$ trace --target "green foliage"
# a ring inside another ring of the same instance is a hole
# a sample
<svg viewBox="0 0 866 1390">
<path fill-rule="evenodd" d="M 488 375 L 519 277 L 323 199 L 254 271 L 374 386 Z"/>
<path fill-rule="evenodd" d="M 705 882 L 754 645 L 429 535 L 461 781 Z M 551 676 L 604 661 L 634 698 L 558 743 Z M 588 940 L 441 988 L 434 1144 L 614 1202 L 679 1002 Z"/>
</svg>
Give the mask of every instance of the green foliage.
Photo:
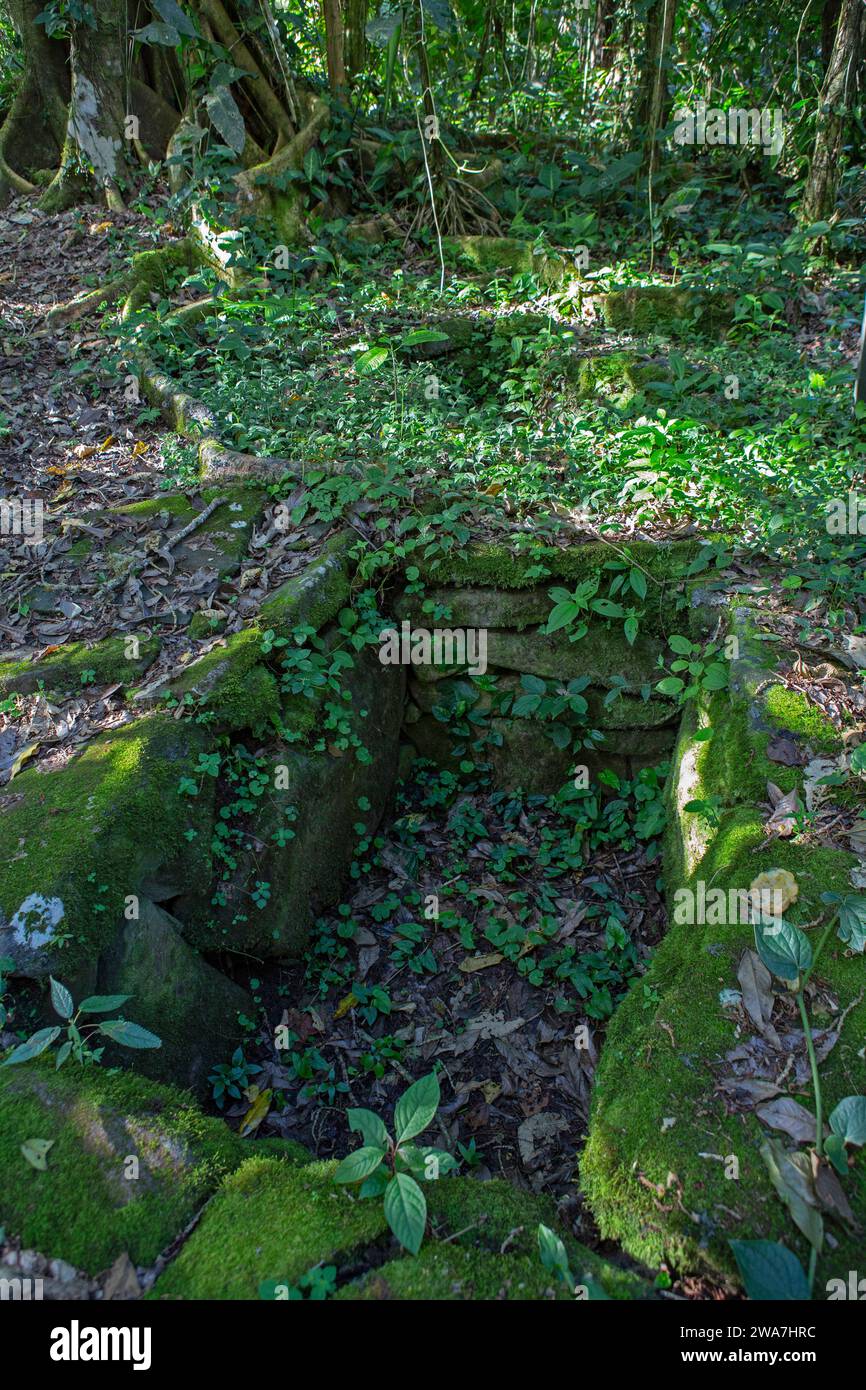
<svg viewBox="0 0 866 1390">
<path fill-rule="evenodd" d="M 842 1178 L 850 1170 L 846 1146 L 860 1147 L 866 1144 L 866 1095 L 849 1096 L 840 1101 L 829 1116 L 830 1135 L 825 1139 L 823 1124 L 823 1099 L 818 1063 L 806 1001 L 807 986 L 835 922 L 838 938 L 862 954 L 866 945 L 866 939 L 851 939 L 852 923 L 866 919 L 866 898 L 825 893 L 821 899 L 835 908 L 814 951 L 806 933 L 781 918 L 759 917 L 754 927 L 756 949 L 766 968 L 796 994 L 812 1076 L 815 1111 L 815 1143 L 811 1154 L 816 1178 L 828 1161 Z M 797 1257 L 782 1244 L 763 1240 L 734 1240 L 730 1242 L 750 1299 L 811 1299 L 817 1260 L 825 1241 L 819 1200 L 814 1195 L 813 1180 L 783 1152 L 768 1143 L 761 1150 L 777 1193 L 811 1246 L 808 1272 L 804 1271 Z"/>
<path fill-rule="evenodd" d="M 76 1008 L 70 991 L 53 977 L 49 977 L 51 1006 L 65 1025 L 65 1039 L 55 1053 L 56 1070 L 60 1069 L 70 1057 L 81 1066 L 99 1063 L 105 1046 L 95 1048 L 90 1045 L 96 1037 L 101 1036 L 112 1042 L 131 1049 L 152 1049 L 161 1047 L 161 1040 L 150 1031 L 121 1017 L 101 1022 L 83 1020 L 81 1015 L 113 1013 L 122 1008 L 131 997 L 126 995 L 88 996 Z M 39 1056 L 53 1045 L 64 1031 L 62 1025 L 39 1029 L 25 1041 L 13 1048 L 0 1065 L 5 1066 L 17 1065 Z"/>
<path fill-rule="evenodd" d="M 347 1113 L 350 1129 L 361 1134 L 363 1145 L 343 1159 L 334 1174 L 334 1181 L 343 1184 L 359 1184 L 360 1198 L 384 1198 L 384 1215 L 398 1242 L 412 1254 L 417 1254 L 423 1241 L 427 1218 L 427 1205 L 420 1182 L 437 1180 L 459 1166 L 451 1154 L 430 1146 L 417 1146 L 411 1142 L 433 1123 L 440 1101 L 439 1081 L 434 1071 L 410 1085 L 397 1102 L 394 1113 L 392 1137 L 381 1118 L 368 1109 L 350 1109 Z"/>
<path fill-rule="evenodd" d="M 227 1098 L 231 1100 L 241 1100 L 252 1081 L 253 1077 L 263 1071 L 261 1066 L 245 1059 L 243 1048 L 239 1046 L 234 1052 L 230 1062 L 217 1064 L 209 1076 L 208 1081 L 212 1088 L 213 1098 L 219 1109 L 223 1110 Z"/>
</svg>

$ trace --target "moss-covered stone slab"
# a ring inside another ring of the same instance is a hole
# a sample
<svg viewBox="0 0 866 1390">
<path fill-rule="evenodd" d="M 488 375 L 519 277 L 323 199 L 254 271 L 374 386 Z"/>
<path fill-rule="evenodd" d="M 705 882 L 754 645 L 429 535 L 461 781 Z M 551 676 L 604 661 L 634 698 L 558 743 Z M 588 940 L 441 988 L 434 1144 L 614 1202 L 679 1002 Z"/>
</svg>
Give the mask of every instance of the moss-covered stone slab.
<svg viewBox="0 0 866 1390">
<path fill-rule="evenodd" d="M 248 1156 L 248 1147 L 221 1120 L 206 1118 L 184 1092 L 125 1073 L 110 1074 L 100 1067 L 78 1068 L 69 1063 L 58 1073 L 49 1059 L 0 1070 L 0 1225 L 25 1245 L 94 1275 L 107 1268 L 124 1251 L 136 1265 L 150 1265 L 184 1228 L 224 1177 Z M 34 1136 L 53 1141 L 45 1171 L 36 1171 L 21 1155 L 21 1145 Z M 282 1151 L 293 1161 L 304 1155 L 295 1145 L 269 1145 L 269 1152 Z"/>
<path fill-rule="evenodd" d="M 150 1298 L 191 1299 L 258 1299 L 262 1286 L 292 1286 L 308 1270 L 319 1263 L 336 1264 L 340 1299 L 563 1298 L 571 1297 L 563 1285 L 556 1285 L 537 1257 L 536 1233 L 539 1221 L 557 1227 L 552 1205 L 521 1193 L 503 1181 L 481 1183 L 469 1178 L 450 1178 L 424 1185 L 433 1234 L 416 1258 L 402 1252 L 387 1229 L 381 1201 L 360 1201 L 333 1183 L 334 1163 L 313 1163 L 298 1169 L 272 1159 L 252 1158 L 226 1180 L 179 1254 L 154 1285 Z M 638 1276 L 611 1266 L 562 1233 L 576 1278 L 586 1275 L 599 1283 L 609 1297 L 636 1298 L 649 1296 L 649 1288 Z M 462 1231 L 462 1244 L 444 1242 L 444 1238 Z M 499 1253 L 507 1238 L 507 1253 Z"/>
<path fill-rule="evenodd" d="M 605 568 L 612 560 L 626 560 L 643 571 L 647 578 L 648 591 L 642 625 L 645 631 L 665 632 L 670 621 L 672 597 L 698 552 L 700 541 L 691 539 L 669 542 L 634 541 L 613 550 L 604 542 L 584 542 L 561 548 L 539 544 L 532 540 L 510 546 L 500 543 L 473 543 L 459 553 L 431 558 L 412 556 L 423 582 L 437 591 L 451 588 L 519 591 L 545 589 L 557 586 L 571 587 L 607 572 Z"/>
<path fill-rule="evenodd" d="M 144 688 L 133 693 L 133 701 L 144 706 L 163 701 L 168 695 L 179 701 L 192 702 L 197 710 L 208 712 L 211 731 L 218 732 L 245 730 L 259 731 L 278 725 L 281 717 L 282 703 L 276 678 L 266 665 L 263 657 L 261 628 L 252 626 L 230 636 L 190 663 L 181 675 L 162 685 Z"/>
<path fill-rule="evenodd" d="M 351 570 L 349 553 L 356 540 L 354 533 L 342 532 L 326 544 L 321 555 L 300 574 L 293 577 L 275 591 L 262 605 L 258 624 L 264 630 L 272 629 L 279 637 L 289 635 L 296 627 L 309 626 L 318 630 L 333 620 L 349 599 Z"/>
<path fill-rule="evenodd" d="M 182 861 L 184 884 L 204 889 L 209 879 L 209 837 L 213 800 L 213 779 L 197 770 L 200 755 L 210 746 L 204 729 L 162 717 L 134 721 L 92 740 L 78 757 L 58 771 L 26 770 L 15 779 L 14 792 L 0 802 L 0 858 L 6 863 L 0 884 L 0 955 L 12 956 L 19 974 L 39 979 L 51 972 L 69 981 L 83 966 L 91 966 L 114 936 L 130 896 L 139 893 L 147 879 Z"/>
<path fill-rule="evenodd" d="M 620 404 L 625 404 L 639 393 L 652 394 L 653 383 L 665 383 L 672 379 L 671 370 L 664 358 L 652 358 L 632 352 L 615 351 L 589 355 L 574 359 L 567 364 L 566 376 L 576 384 L 576 393 L 579 399 L 590 399 L 599 395 L 615 395 Z"/>
<path fill-rule="evenodd" d="M 677 1268 L 737 1279 L 730 1238 L 783 1240 L 807 1265 L 807 1247 L 775 1193 L 759 1150 L 771 1133 L 747 1105 L 729 1105 L 716 1081 L 734 1075 L 729 1054 L 748 1043 L 753 1029 L 740 1032 L 719 995 L 738 988 L 738 966 L 744 951 L 754 946 L 752 926 L 734 914 L 725 924 L 677 922 L 673 912 L 667 933 L 641 983 L 631 991 L 611 1020 L 596 1076 L 588 1144 L 581 1161 L 581 1180 L 602 1232 L 648 1263 L 667 1259 Z M 666 882 L 672 906 L 678 888 L 747 890 L 759 874 L 781 868 L 794 876 L 800 893 L 785 918 L 815 936 L 815 923 L 826 915 L 822 892 L 849 893 L 854 856 L 819 844 L 771 837 L 766 827 L 768 780 L 789 791 L 802 785 L 802 770 L 767 760 L 767 744 L 779 722 L 780 705 L 796 705 L 768 663 L 779 647 L 756 643 L 739 622 L 740 656 L 733 666 L 732 689 L 709 696 L 685 714 L 669 786 L 669 826 L 664 857 Z M 866 1028 L 866 960 L 849 952 L 834 933 L 822 954 L 814 978 L 838 1000 L 839 1013 L 816 1016 L 814 1027 L 839 1026 L 839 1040 L 820 1065 L 826 1114 L 842 1097 L 864 1091 L 862 1049 Z M 863 1239 L 840 1222 L 826 1220 L 835 1244 L 826 1243 L 818 1264 L 816 1287 L 858 1265 Z M 820 712 L 792 708 L 787 718 L 802 731 L 805 751 L 819 752 L 829 727 Z M 866 1225 L 866 1165 L 860 1152 L 843 1186 L 859 1225 Z M 718 825 L 685 808 L 690 801 L 719 797 Z M 806 1071 L 803 1085 L 788 1081 L 788 1094 L 812 1110 L 811 1088 Z M 730 1156 L 739 1163 L 739 1178 L 728 1178 Z M 714 731 L 708 742 L 695 736 L 708 726 Z"/>
<path fill-rule="evenodd" d="M 119 683 L 128 686 L 136 684 L 158 655 L 160 644 L 157 638 L 132 634 L 127 637 L 118 635 L 90 645 L 83 642 L 70 642 L 45 655 L 34 658 L 0 662 L 0 694 L 29 693 L 42 689 L 51 694 L 69 695 L 91 686 L 99 687 Z"/>
<path fill-rule="evenodd" d="M 418 625 L 446 627 L 505 628 L 520 630 L 545 623 L 553 604 L 546 589 L 540 588 L 512 591 L 489 587 L 427 588 L 423 594 L 401 594 L 394 602 L 394 615 L 400 621 L 407 620 Z M 434 604 L 432 612 L 425 605 Z"/>
<path fill-rule="evenodd" d="M 174 569 L 190 574 L 202 568 L 215 569 L 221 580 L 236 572 L 247 549 L 253 528 L 269 499 L 264 489 L 243 484 L 224 484 L 203 489 L 199 503 L 194 504 L 184 493 L 168 494 L 114 507 L 101 515 L 116 523 L 118 518 L 153 521 L 153 532 L 145 534 L 144 545 L 155 552 L 170 546 Z M 222 499 L 222 504 L 184 539 L 172 545 L 172 540 L 201 513 L 204 507 L 217 499 Z M 108 551 L 124 551 L 130 540 L 115 536 L 108 543 Z M 137 545 L 142 545 L 141 534 L 136 532 Z"/>
<path fill-rule="evenodd" d="M 267 957 L 295 956 L 303 950 L 315 914 L 336 901 L 359 839 L 374 834 L 392 789 L 396 773 L 405 684 L 403 668 L 383 667 L 369 648 L 355 655 L 355 667 L 343 672 L 343 691 L 350 698 L 340 701 L 351 730 L 364 749 L 341 749 L 333 742 L 322 751 L 291 745 L 271 744 L 266 751 L 273 770 L 268 794 L 260 799 L 254 821 L 250 822 L 247 848 L 235 851 L 236 865 L 229 879 L 216 881 L 205 905 L 191 894 L 175 907 L 189 937 L 203 950 L 238 950 Z M 252 894 L 258 883 L 267 884 L 267 901 L 253 901 Z M 286 841 L 285 830 L 294 832 Z"/>
<path fill-rule="evenodd" d="M 160 1049 L 130 1050 L 109 1044 L 106 1049 L 106 1063 L 124 1065 L 155 1079 L 172 1082 L 206 1096 L 209 1090 L 207 1078 L 214 1065 L 225 1061 L 243 1038 L 238 1013 L 254 1014 L 253 1002 L 249 993 L 205 961 L 182 937 L 182 924 L 147 898 L 141 898 L 136 919 L 124 921 L 115 938 L 103 954 L 98 965 L 97 989 L 100 994 L 125 994 L 131 997 L 123 1012 L 162 1039 Z"/>
<path fill-rule="evenodd" d="M 605 326 L 611 330 L 641 336 L 656 334 L 663 336 L 682 336 L 696 331 L 717 336 L 733 321 L 733 302 L 731 297 L 717 291 L 674 285 L 645 285 L 616 289 L 600 297 L 600 305 Z"/>
<path fill-rule="evenodd" d="M 621 630 L 609 628 L 599 622 L 579 642 L 571 643 L 561 631 L 550 635 L 491 630 L 487 636 L 487 656 L 490 666 L 532 674 L 541 677 L 565 682 L 580 677 L 587 677 L 591 686 L 608 690 L 621 678 L 625 683 L 622 688 L 632 694 L 653 684 L 659 677 L 658 658 L 661 646 L 652 638 L 639 633 L 633 644 L 629 644 Z"/>
<path fill-rule="evenodd" d="M 466 236 L 443 238 L 443 246 L 452 263 L 457 263 L 462 255 L 477 269 L 493 277 L 503 274 L 512 276 L 529 273 L 535 275 L 542 284 L 551 288 L 558 287 L 577 276 L 575 271 L 564 258 L 556 254 L 536 250 L 530 242 L 518 238 L 466 235 Z"/>
</svg>

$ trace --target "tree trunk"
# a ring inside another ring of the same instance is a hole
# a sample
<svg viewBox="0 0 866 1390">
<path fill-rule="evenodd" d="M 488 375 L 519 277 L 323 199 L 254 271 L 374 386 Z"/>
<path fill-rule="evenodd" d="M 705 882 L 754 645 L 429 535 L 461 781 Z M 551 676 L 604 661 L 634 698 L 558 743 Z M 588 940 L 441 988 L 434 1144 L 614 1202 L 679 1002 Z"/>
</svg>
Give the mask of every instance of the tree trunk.
<svg viewBox="0 0 866 1390">
<path fill-rule="evenodd" d="M 614 0 L 597 0 L 595 19 L 591 43 L 591 55 L 593 66 L 605 70 L 609 70 L 613 62 L 613 48 L 608 46 L 614 23 Z"/>
<path fill-rule="evenodd" d="M 855 102 L 862 49 L 862 24 L 863 0 L 842 0 L 840 13 L 830 60 L 821 89 L 815 141 L 801 209 L 802 218 L 808 223 L 830 219 L 835 209 L 841 159 L 852 106 Z"/>
<path fill-rule="evenodd" d="M 0 132 L 0 187 L 5 181 L 22 190 L 38 172 L 56 169 L 59 162 L 66 131 L 69 84 L 66 42 L 59 39 L 49 39 L 42 25 L 35 22 L 36 16 L 44 7 L 39 0 L 10 0 L 11 17 L 23 44 L 25 68 L 22 79 Z"/>
<path fill-rule="evenodd" d="M 344 36 L 340 0 L 322 0 L 326 39 L 326 56 L 329 85 L 332 95 L 338 100 L 345 100 L 347 84 L 344 56 Z"/>
<path fill-rule="evenodd" d="M 69 114 L 60 170 L 44 196 L 41 206 L 48 211 L 56 211 L 77 201 L 85 190 L 90 168 L 109 206 L 115 210 L 123 207 L 120 186 L 124 180 L 126 143 L 125 134 L 126 100 L 126 7 L 122 0 L 90 0 L 95 28 L 83 22 L 74 23 L 71 30 L 70 59 L 72 74 Z"/>
<path fill-rule="evenodd" d="M 659 161 L 657 134 L 666 121 L 670 100 L 667 76 L 667 67 L 675 21 L 676 0 L 652 0 L 645 21 L 645 38 L 641 73 L 632 128 L 634 134 L 642 141 L 644 153 L 644 168 L 655 169 Z"/>
<path fill-rule="evenodd" d="M 821 53 L 823 69 L 825 74 L 829 65 L 831 56 L 841 8 L 841 0 L 825 0 L 821 16 Z"/>
<path fill-rule="evenodd" d="M 344 0 L 344 50 L 346 71 L 350 86 L 353 79 L 363 72 L 367 57 L 366 25 L 368 9 L 367 0 Z"/>
</svg>

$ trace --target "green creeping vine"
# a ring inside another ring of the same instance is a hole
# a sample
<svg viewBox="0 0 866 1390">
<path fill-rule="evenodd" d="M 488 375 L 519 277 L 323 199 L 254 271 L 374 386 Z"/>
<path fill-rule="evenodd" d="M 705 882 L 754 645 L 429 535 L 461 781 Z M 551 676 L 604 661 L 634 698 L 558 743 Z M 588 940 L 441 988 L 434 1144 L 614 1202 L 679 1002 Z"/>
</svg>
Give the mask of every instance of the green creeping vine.
<svg viewBox="0 0 866 1390">
<path fill-rule="evenodd" d="M 427 1218 L 426 1200 L 417 1179 L 430 1181 L 456 1169 L 459 1164 L 450 1153 L 428 1146 L 419 1147 L 409 1142 L 430 1126 L 440 1103 L 440 1088 L 436 1073 L 431 1073 L 412 1084 L 397 1101 L 394 1114 L 395 1138 L 390 1136 L 382 1119 L 369 1109 L 350 1109 L 347 1113 L 350 1129 L 362 1133 L 363 1146 L 342 1160 L 334 1175 L 334 1182 L 346 1184 L 360 1183 L 359 1197 L 366 1198 L 384 1196 L 384 1213 L 389 1226 L 399 1243 L 413 1255 L 418 1253 L 425 1233 Z"/>
<path fill-rule="evenodd" d="M 828 1117 L 830 1133 L 825 1139 L 822 1085 L 806 1003 L 806 990 L 821 953 L 838 919 L 837 935 L 850 950 L 862 954 L 866 945 L 866 897 L 824 893 L 821 900 L 835 909 L 814 950 L 806 933 L 779 918 L 760 917 L 754 926 L 757 951 L 766 968 L 794 994 L 800 1013 L 813 1082 L 815 1117 L 815 1144 L 808 1154 L 789 1152 L 776 1142 L 766 1142 L 760 1151 L 768 1168 L 773 1186 L 811 1247 L 807 1273 L 796 1256 L 781 1243 L 764 1240 L 734 1240 L 730 1242 L 750 1299 L 809 1300 L 813 1294 L 816 1266 L 825 1238 L 819 1191 L 837 1186 L 835 1175 L 847 1176 L 849 1160 L 846 1146 L 858 1147 L 866 1144 L 866 1096 L 856 1095 L 842 1099 Z M 824 1205 L 834 1206 L 829 1197 Z"/>
<path fill-rule="evenodd" d="M 70 1056 L 82 1066 L 100 1062 L 104 1047 L 92 1048 L 89 1043 L 97 1034 L 123 1046 L 136 1049 L 161 1048 L 161 1040 L 149 1030 L 121 1018 L 99 1023 L 80 1023 L 81 1014 L 114 1012 L 122 1007 L 131 996 L 125 995 L 91 996 L 82 1001 L 76 1010 L 71 993 L 60 983 L 49 976 L 52 1008 L 66 1024 L 66 1039 L 56 1053 L 56 1069 L 60 1069 Z M 39 1030 L 12 1051 L 0 1065 L 9 1066 L 31 1060 L 51 1047 L 63 1030 L 59 1025 Z"/>
</svg>

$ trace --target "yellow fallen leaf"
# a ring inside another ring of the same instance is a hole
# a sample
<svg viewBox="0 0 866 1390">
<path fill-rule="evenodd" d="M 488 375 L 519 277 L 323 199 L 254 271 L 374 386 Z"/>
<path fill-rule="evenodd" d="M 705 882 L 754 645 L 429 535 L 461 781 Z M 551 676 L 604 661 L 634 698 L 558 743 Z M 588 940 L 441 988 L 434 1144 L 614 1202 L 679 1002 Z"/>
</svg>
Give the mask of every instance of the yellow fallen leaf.
<svg viewBox="0 0 866 1390">
<path fill-rule="evenodd" d="M 256 1095 L 241 1124 L 239 1132 L 241 1137 L 246 1137 L 254 1132 L 260 1125 L 269 1112 L 272 1095 L 272 1090 L 266 1089 Z"/>
<path fill-rule="evenodd" d="M 136 441 L 132 450 L 132 456 L 136 457 L 146 453 L 149 445 L 142 441 Z"/>
<path fill-rule="evenodd" d="M 38 742 L 33 742 L 22 747 L 15 756 L 11 764 L 9 778 L 10 782 L 16 776 L 26 762 L 30 759 L 40 746 Z"/>
<path fill-rule="evenodd" d="M 96 446 L 90 445 L 78 445 L 73 451 L 76 458 L 83 459 L 90 457 L 97 451 Z"/>
<path fill-rule="evenodd" d="M 492 483 L 488 488 L 484 489 L 481 495 L 485 496 L 496 497 L 504 490 L 504 483 Z"/>
<path fill-rule="evenodd" d="M 484 955 L 479 955 L 467 957 L 459 964 L 459 970 L 464 973 L 471 973 L 497 965 L 504 959 L 503 955 L 497 951 Z"/>
<path fill-rule="evenodd" d="M 345 1016 L 350 1010 L 356 1006 L 359 1001 L 353 993 L 349 993 L 340 1001 L 334 1014 L 334 1022 Z"/>
<path fill-rule="evenodd" d="M 761 895 L 757 900 L 760 904 L 762 913 L 771 916 L 781 916 L 798 897 L 799 887 L 795 878 L 789 871 L 781 869 L 772 869 L 758 875 L 750 885 L 749 893 Z"/>
<path fill-rule="evenodd" d="M 112 220 L 106 220 L 95 224 L 91 224 L 89 231 L 92 235 L 100 234 L 112 228 L 113 224 Z"/>
<path fill-rule="evenodd" d="M 491 1080 L 483 1083 L 480 1088 L 486 1102 L 490 1105 L 502 1093 L 502 1086 Z"/>
<path fill-rule="evenodd" d="M 111 433 L 103 442 L 100 447 L 100 451 L 105 451 L 115 443 L 117 438 Z"/>
</svg>

